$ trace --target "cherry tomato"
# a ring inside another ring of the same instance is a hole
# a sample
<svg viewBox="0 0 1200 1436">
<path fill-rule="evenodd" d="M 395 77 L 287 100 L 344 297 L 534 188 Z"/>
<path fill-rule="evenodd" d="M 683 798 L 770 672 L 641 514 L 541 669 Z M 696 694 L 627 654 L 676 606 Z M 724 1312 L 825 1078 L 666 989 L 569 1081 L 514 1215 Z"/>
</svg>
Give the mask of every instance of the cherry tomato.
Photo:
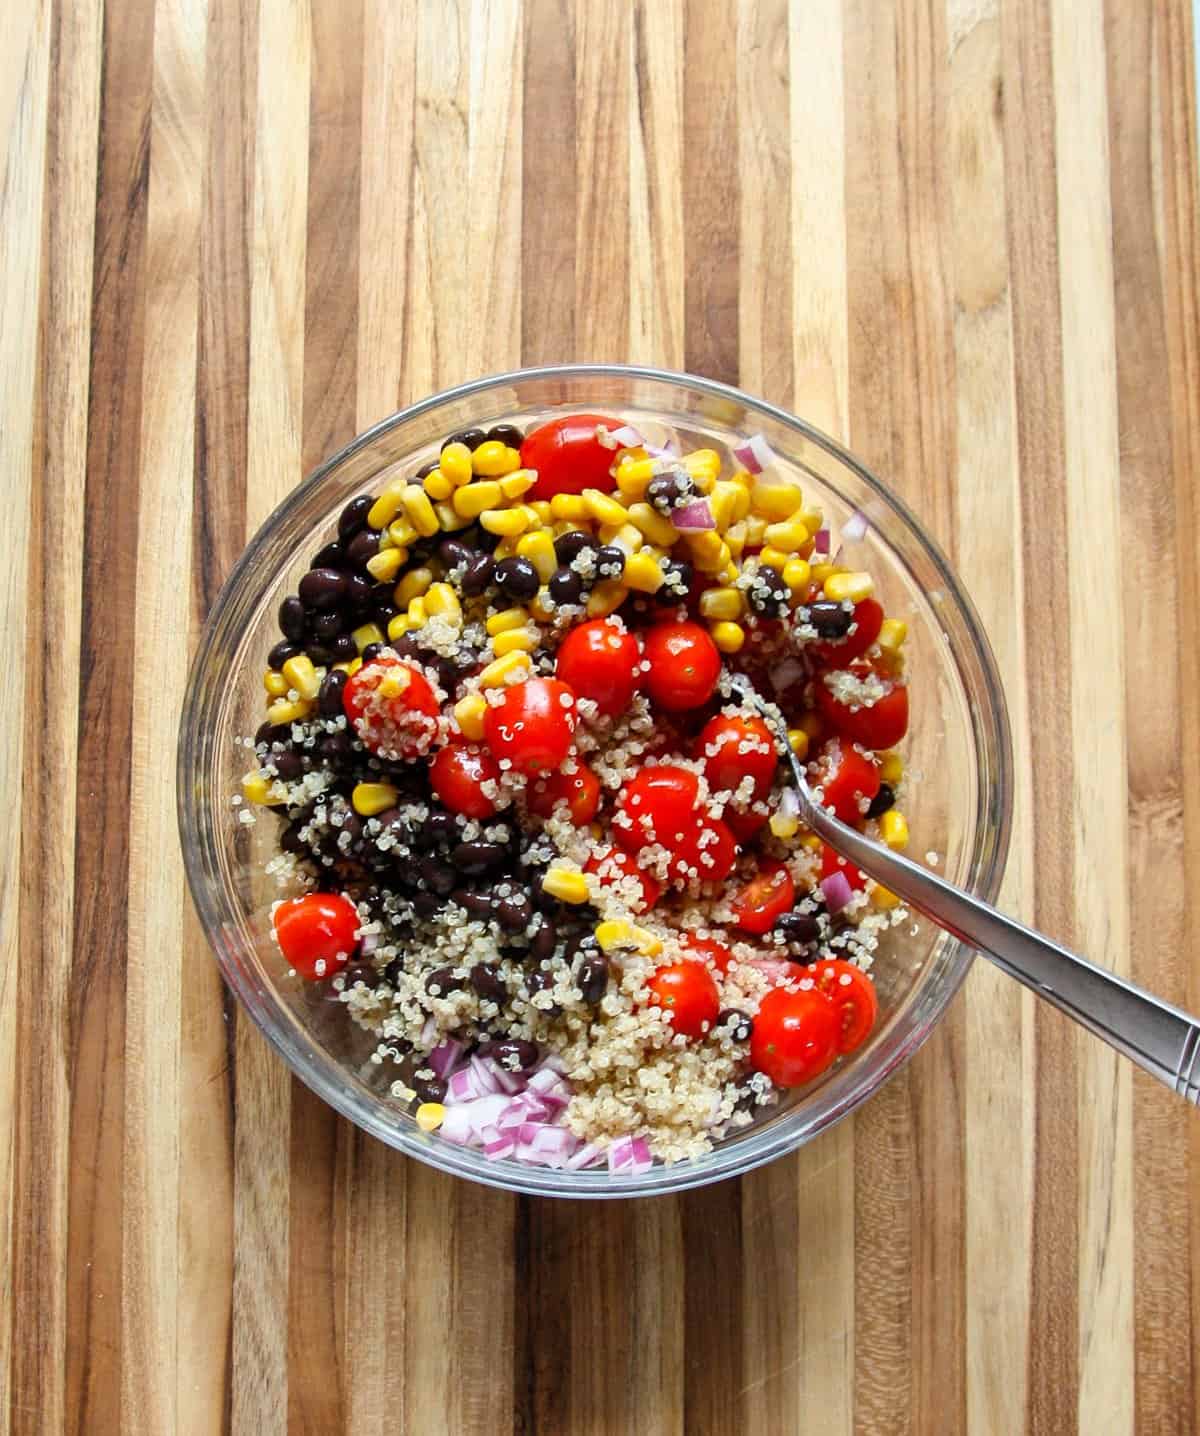
<svg viewBox="0 0 1200 1436">
<path fill-rule="evenodd" d="M 699 796 L 699 780 L 693 771 L 668 764 L 654 764 L 641 769 L 626 782 L 619 795 L 613 827 L 617 841 L 630 852 L 637 852 L 652 843 L 672 849 L 676 848 L 695 827 L 694 810 Z"/>
<path fill-rule="evenodd" d="M 820 875 L 822 880 L 836 873 L 842 873 L 847 879 L 852 891 L 861 891 L 865 889 L 870 879 L 859 869 L 849 863 L 827 844 L 822 844 Z"/>
<path fill-rule="evenodd" d="M 693 622 L 657 624 L 648 631 L 645 642 L 645 657 L 650 666 L 644 682 L 651 699 L 660 707 L 672 713 L 701 707 L 712 696 L 721 668 L 720 655 L 706 629 Z"/>
<path fill-rule="evenodd" d="M 448 810 L 476 819 L 491 817 L 497 810 L 495 802 L 480 790 L 484 781 L 497 781 L 501 775 L 498 765 L 492 756 L 478 748 L 462 744 L 450 744 L 440 750 L 429 765 L 429 777 L 434 792 Z"/>
<path fill-rule="evenodd" d="M 701 1037 L 709 1030 L 719 1014 L 719 996 L 713 977 L 704 963 L 686 960 L 658 968 L 647 983 L 652 996 L 652 1005 L 658 1006 L 667 1013 L 675 1032 L 691 1038 Z"/>
<path fill-rule="evenodd" d="M 558 802 L 565 800 L 573 823 L 577 826 L 584 826 L 591 820 L 599 807 L 601 788 L 600 781 L 592 770 L 581 762 L 577 762 L 576 770 L 571 773 L 559 771 L 530 785 L 527 795 L 528 809 L 538 817 L 551 818 Z"/>
<path fill-rule="evenodd" d="M 841 1033 L 839 1015 L 833 1004 L 814 988 L 792 992 L 778 986 L 765 995 L 754 1020 L 750 1049 L 751 1062 L 755 1069 L 766 1074 L 777 1087 L 790 1088 L 805 1084 L 827 1069 L 835 1058 Z"/>
<path fill-rule="evenodd" d="M 846 704 L 835 698 L 821 675 L 813 685 L 819 711 L 829 724 L 845 737 L 873 750 L 884 750 L 900 743 L 908 729 L 908 696 L 906 686 L 898 683 L 888 674 L 880 672 L 863 662 L 856 662 L 847 670 L 860 680 L 874 675 L 884 687 L 885 693 L 869 707 Z"/>
<path fill-rule="evenodd" d="M 713 939 L 702 939 L 689 934 L 681 937 L 680 941 L 689 951 L 710 962 L 720 974 L 725 975 L 732 960 L 732 955 L 729 949 L 721 943 Z"/>
<path fill-rule="evenodd" d="M 599 619 L 586 622 L 570 630 L 557 651 L 556 675 L 571 687 L 577 696 L 594 701 L 602 715 L 616 715 L 626 710 L 638 685 L 641 655 L 636 639 L 611 619 Z"/>
<path fill-rule="evenodd" d="M 877 600 L 869 597 L 858 602 L 854 607 L 853 620 L 855 631 L 841 640 L 824 642 L 810 645 L 808 651 L 819 661 L 829 665 L 844 666 L 864 653 L 877 640 L 884 617 L 884 610 Z"/>
<path fill-rule="evenodd" d="M 743 931 L 758 934 L 766 933 L 781 914 L 792 909 L 795 899 L 795 884 L 785 865 L 779 861 L 767 860 L 760 864 L 759 872 L 738 893 L 733 900 L 734 924 Z"/>
<path fill-rule="evenodd" d="M 611 471 L 617 457 L 616 450 L 602 446 L 595 433 L 598 425 L 612 431 L 622 427 L 622 421 L 595 414 L 577 414 L 556 419 L 531 432 L 522 444 L 520 452 L 522 468 L 537 470 L 537 481 L 527 495 L 529 500 L 548 500 L 558 494 L 581 494 L 587 487 L 609 492 L 616 486 Z"/>
<path fill-rule="evenodd" d="M 374 751 L 403 758 L 414 758 L 426 752 L 437 734 L 438 701 L 431 685 L 419 670 L 394 658 L 385 657 L 363 665 L 348 679 L 343 695 L 344 712 L 363 743 Z"/>
<path fill-rule="evenodd" d="M 594 854 L 585 865 L 585 871 L 597 874 L 604 886 L 611 886 L 627 878 L 635 878 L 640 885 L 640 899 L 635 899 L 627 903 L 632 913 L 646 912 L 656 904 L 662 892 L 662 886 L 654 876 L 639 868 L 630 856 L 614 847 L 601 854 Z"/>
<path fill-rule="evenodd" d="M 766 812 L 759 812 L 755 806 L 742 811 L 727 806 L 722 818 L 739 843 L 745 844 L 752 840 L 754 836 L 768 822 L 769 816 Z"/>
<path fill-rule="evenodd" d="M 736 715 L 717 714 L 704 725 L 697 740 L 696 755 L 703 760 L 707 779 L 714 790 L 734 792 L 747 776 L 753 780 L 753 797 L 762 797 L 770 788 L 777 766 L 777 755 L 770 731 L 761 718 Z"/>
<path fill-rule="evenodd" d="M 810 969 L 817 987 L 833 1004 L 841 1019 L 838 1052 L 844 1055 L 856 1050 L 867 1037 L 875 1024 L 878 1010 L 878 1000 L 874 983 L 861 969 L 842 959 L 828 959 L 819 962 Z"/>
<path fill-rule="evenodd" d="M 866 799 L 868 803 L 878 793 L 881 783 L 878 765 L 849 743 L 834 739 L 826 748 L 821 757 L 818 781 L 823 793 L 823 805 L 844 822 L 856 826 L 863 821 L 865 810 L 861 800 Z"/>
<path fill-rule="evenodd" d="M 676 845 L 670 868 L 673 877 L 685 883 L 695 877 L 706 883 L 724 881 L 733 869 L 736 860 L 737 848 L 734 836 L 723 820 L 696 815 L 697 819 Z"/>
<path fill-rule="evenodd" d="M 356 935 L 360 920 L 354 905 L 348 899 L 336 894 L 316 892 L 282 902 L 276 909 L 273 918 L 275 934 L 284 957 L 299 974 L 310 981 L 334 976 L 344 968 L 357 945 Z"/>
<path fill-rule="evenodd" d="M 575 700 L 570 688 L 558 680 L 537 677 L 509 687 L 498 704 L 489 707 L 485 719 L 485 739 L 496 759 L 509 759 L 517 771 L 531 775 L 558 769 L 569 752 L 576 721 Z"/>
</svg>

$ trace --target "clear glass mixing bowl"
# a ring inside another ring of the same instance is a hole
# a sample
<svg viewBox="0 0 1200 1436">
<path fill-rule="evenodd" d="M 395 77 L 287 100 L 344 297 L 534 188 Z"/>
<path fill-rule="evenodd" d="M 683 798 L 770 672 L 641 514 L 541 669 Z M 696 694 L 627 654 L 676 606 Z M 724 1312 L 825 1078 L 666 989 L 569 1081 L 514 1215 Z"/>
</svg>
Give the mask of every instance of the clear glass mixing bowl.
<svg viewBox="0 0 1200 1436">
<path fill-rule="evenodd" d="M 268 519 L 243 554 L 216 600 L 195 659 L 182 713 L 178 765 L 178 809 L 183 850 L 193 897 L 225 978 L 246 1010 L 297 1075 L 334 1108 L 392 1147 L 450 1173 L 518 1192 L 600 1198 L 680 1191 L 749 1170 L 805 1143 L 871 1096 L 922 1044 L 958 989 L 972 961 L 971 952 L 946 935 L 915 921 L 893 930 L 874 967 L 881 1016 L 870 1041 L 811 1088 L 793 1094 L 752 1127 L 722 1143 L 704 1158 L 627 1177 L 602 1170 L 566 1172 L 489 1159 L 422 1132 L 387 1090 L 392 1076 L 367 1060 L 373 1043 L 328 996 L 289 977 L 270 933 L 269 907 L 279 894 L 262 870 L 274 844 L 275 822 L 241 825 L 231 799 L 252 759 L 240 741 L 261 723 L 263 657 L 278 637 L 275 614 L 350 499 L 434 458 L 444 435 L 509 420 L 527 428 L 559 412 L 583 409 L 622 415 L 652 441 L 674 430 L 689 443 L 719 447 L 753 432 L 763 433 L 784 467 L 823 508 L 834 532 L 857 511 L 870 523 L 855 567 L 870 567 L 887 612 L 908 622 L 913 724 L 903 749 L 915 781 L 904 801 L 917 854 L 933 853 L 948 878 L 991 900 L 999 885 L 1010 837 L 1012 763 L 1006 711 L 995 663 L 973 608 L 942 554 L 903 504 L 843 448 L 794 416 L 723 385 L 695 377 L 633 367 L 574 365 L 523 371 L 473 382 L 425 400 L 371 428 L 318 468 Z"/>
</svg>

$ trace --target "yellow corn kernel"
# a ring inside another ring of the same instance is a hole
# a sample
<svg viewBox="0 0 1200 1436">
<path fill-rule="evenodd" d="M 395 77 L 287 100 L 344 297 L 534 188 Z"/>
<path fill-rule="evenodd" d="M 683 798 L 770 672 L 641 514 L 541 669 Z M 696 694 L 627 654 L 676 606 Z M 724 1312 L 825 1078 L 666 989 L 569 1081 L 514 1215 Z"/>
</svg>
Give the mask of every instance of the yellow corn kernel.
<svg viewBox="0 0 1200 1436">
<path fill-rule="evenodd" d="M 480 685 L 485 688 L 506 687 L 510 679 L 518 679 L 528 674 L 530 667 L 529 655 L 522 651 L 516 651 L 497 658 L 482 669 L 479 675 Z"/>
<path fill-rule="evenodd" d="M 402 493 L 408 485 L 404 479 L 391 480 L 368 512 L 368 524 L 374 529 L 383 529 L 393 520 L 402 508 Z"/>
<path fill-rule="evenodd" d="M 288 682 L 289 686 L 297 691 L 301 699 L 312 700 L 316 698 L 320 689 L 321 679 L 310 659 L 304 653 L 288 659 L 282 666 L 282 675 Z"/>
<path fill-rule="evenodd" d="M 388 623 L 387 635 L 390 641 L 396 641 L 408 631 L 411 626 L 407 613 L 401 613 L 394 616 Z"/>
<path fill-rule="evenodd" d="M 722 621 L 711 625 L 710 633 L 714 643 L 720 652 L 729 654 L 736 653 L 743 647 L 746 637 L 744 629 L 737 622 Z"/>
<path fill-rule="evenodd" d="M 823 515 L 819 509 L 805 509 L 797 517 L 804 523 L 810 535 L 814 535 L 823 527 L 824 521 Z"/>
<path fill-rule="evenodd" d="M 425 476 L 422 482 L 422 487 L 427 496 L 432 500 L 444 501 L 451 496 L 454 486 L 446 475 L 439 469 Z"/>
<path fill-rule="evenodd" d="M 577 525 L 589 519 L 589 513 L 583 498 L 577 495 L 557 494 L 550 501 L 552 514 L 555 519 L 567 521 L 573 525 Z"/>
<path fill-rule="evenodd" d="M 840 602 L 847 600 L 858 602 L 870 597 L 874 590 L 874 583 L 870 574 L 865 572 L 849 572 L 836 574 L 827 579 L 824 586 L 824 592 L 827 598 Z"/>
<path fill-rule="evenodd" d="M 744 520 L 737 520 L 727 528 L 724 534 L 725 541 L 730 550 L 732 556 L 736 559 L 742 555 L 746 542 L 746 525 Z"/>
<path fill-rule="evenodd" d="M 807 735 L 811 744 L 820 741 L 824 734 L 824 724 L 819 715 L 814 712 L 810 712 L 803 715 L 800 719 L 797 726 Z"/>
<path fill-rule="evenodd" d="M 767 546 L 761 549 L 759 556 L 759 563 L 773 568 L 781 573 L 789 560 L 789 555 L 772 546 Z"/>
<path fill-rule="evenodd" d="M 537 476 L 535 471 L 524 469 L 519 469 L 500 478 L 500 486 L 503 496 L 510 500 L 515 500 L 520 498 L 534 486 Z"/>
<path fill-rule="evenodd" d="M 803 761 L 807 758 L 809 747 L 809 736 L 802 728 L 796 727 L 788 730 L 787 734 L 789 745 L 798 758 Z"/>
<path fill-rule="evenodd" d="M 629 555 L 641 549 L 645 541 L 643 535 L 634 524 L 627 522 L 620 525 L 603 525 L 598 530 L 598 536 L 602 544 L 611 544 L 619 547 Z"/>
<path fill-rule="evenodd" d="M 346 664 L 335 665 L 336 668 L 346 672 L 348 677 L 352 676 L 359 671 L 362 666 L 362 657 L 356 657 Z"/>
<path fill-rule="evenodd" d="M 654 934 L 639 926 L 633 924 L 630 928 L 630 935 L 636 949 L 640 954 L 651 957 L 659 955 L 663 949 L 662 941 Z"/>
<path fill-rule="evenodd" d="M 728 587 L 736 585 L 740 575 L 740 571 L 736 563 L 731 561 L 724 569 L 719 572 L 716 576 L 722 586 Z"/>
<path fill-rule="evenodd" d="M 498 506 L 502 499 L 502 492 L 498 483 L 490 481 L 469 484 L 456 490 L 451 501 L 454 512 L 465 518 L 474 519 L 486 510 L 492 509 Z"/>
<path fill-rule="evenodd" d="M 716 482 L 709 497 L 709 506 L 719 530 L 723 532 L 741 515 L 737 512 L 739 504 L 745 497 L 745 491 L 738 485 L 728 481 Z"/>
<path fill-rule="evenodd" d="M 902 779 L 904 770 L 902 757 L 896 752 L 890 751 L 881 755 L 880 764 L 880 775 L 881 781 L 894 788 L 899 784 Z"/>
<path fill-rule="evenodd" d="M 400 547 L 392 547 L 381 551 L 369 559 L 366 566 L 369 573 L 377 582 L 390 582 L 395 579 L 407 561 L 408 549 Z"/>
<path fill-rule="evenodd" d="M 622 577 L 624 584 L 631 589 L 641 592 L 654 593 L 661 587 L 664 581 L 663 570 L 657 559 L 650 551 L 644 549 L 639 552 L 631 555 L 627 560 Z"/>
<path fill-rule="evenodd" d="M 458 442 L 447 445 L 441 452 L 439 459 L 439 469 L 455 488 L 460 487 L 470 482 L 472 475 L 471 450 L 464 444 Z"/>
<path fill-rule="evenodd" d="M 486 531 L 502 537 L 514 537 L 526 531 L 530 525 L 529 515 L 522 508 L 510 509 L 491 508 L 483 511 L 479 516 L 479 522 Z M 460 490 L 459 493 L 464 493 L 468 490 Z"/>
<path fill-rule="evenodd" d="M 418 536 L 417 531 L 405 516 L 401 516 L 393 521 L 388 527 L 387 534 L 388 546 L 404 548 L 412 544 Z"/>
<path fill-rule="evenodd" d="M 772 834 L 776 837 L 785 840 L 794 837 L 798 831 L 800 825 L 798 817 L 792 814 L 786 814 L 778 810 L 771 814 L 768 825 Z"/>
<path fill-rule="evenodd" d="M 536 532 L 527 534 L 520 539 L 517 546 L 517 555 L 528 560 L 535 567 L 542 582 L 547 582 L 556 570 L 557 564 L 553 540 L 547 531 L 540 529 Z"/>
<path fill-rule="evenodd" d="M 392 698 L 399 697 L 405 692 L 412 682 L 412 673 L 405 665 L 395 665 L 388 668 L 378 684 L 377 691 L 382 698 Z"/>
<path fill-rule="evenodd" d="M 594 936 L 603 951 L 609 952 L 631 943 L 633 930 L 628 922 L 617 920 L 599 922 L 594 931 Z"/>
<path fill-rule="evenodd" d="M 529 609 L 532 617 L 542 623 L 548 623 L 553 619 L 556 609 L 549 601 L 547 590 L 543 587 L 535 597 L 529 601 Z"/>
<path fill-rule="evenodd" d="M 497 440 L 489 440 L 478 446 L 472 453 L 472 467 L 475 474 L 493 478 L 512 473 L 520 467 L 520 453 Z"/>
<path fill-rule="evenodd" d="M 497 659 L 515 651 L 531 652 L 536 648 L 539 640 L 538 634 L 528 629 L 512 629 L 496 636 L 493 642 L 493 649 Z"/>
<path fill-rule="evenodd" d="M 451 585 L 444 582 L 434 582 L 424 596 L 427 615 L 440 617 L 455 623 L 462 623 L 462 608 L 457 594 Z"/>
<path fill-rule="evenodd" d="M 900 905 L 900 898 L 890 890 L 877 883 L 872 883 L 869 895 L 871 904 L 878 910 L 891 910 Z"/>
<path fill-rule="evenodd" d="M 467 527 L 472 520 L 458 513 L 450 502 L 437 502 L 433 505 L 441 527 L 445 532 L 453 532 Z"/>
<path fill-rule="evenodd" d="M 811 852 L 821 852 L 823 845 L 823 840 L 815 834 L 807 831 L 799 838 L 799 845 Z"/>
<path fill-rule="evenodd" d="M 798 557 L 792 557 L 787 560 L 782 569 L 782 576 L 790 591 L 794 594 L 806 594 L 811 581 L 811 568 L 807 561 Z"/>
<path fill-rule="evenodd" d="M 647 538 L 663 547 L 670 547 L 676 540 L 677 534 L 672 524 L 649 504 L 642 502 L 636 502 L 630 505 L 628 513 L 629 521 Z"/>
<path fill-rule="evenodd" d="M 431 568 L 421 566 L 410 570 L 397 582 L 393 593 L 394 601 L 398 607 L 405 608 L 412 600 L 425 594 L 432 583 L 434 576 Z"/>
<path fill-rule="evenodd" d="M 751 504 L 754 512 L 772 522 L 779 522 L 789 519 L 803 508 L 803 495 L 798 486 L 790 482 L 765 482 L 761 480 L 755 484 L 751 494 Z"/>
<path fill-rule="evenodd" d="M 745 519 L 746 529 L 746 545 L 753 547 L 760 547 L 764 544 L 767 521 L 760 516 L 751 514 Z"/>
<path fill-rule="evenodd" d="M 769 523 L 765 531 L 765 538 L 768 545 L 787 554 L 795 553 L 809 538 L 808 530 L 803 523 L 794 518 L 783 522 Z"/>
<path fill-rule="evenodd" d="M 410 521 L 420 535 L 427 537 L 437 534 L 440 526 L 429 496 L 422 487 L 416 484 L 409 484 L 402 493 L 402 503 Z"/>
<path fill-rule="evenodd" d="M 376 623 L 367 623 L 353 630 L 351 635 L 360 654 L 368 646 L 372 644 L 381 644 L 385 642 L 385 634 Z"/>
<path fill-rule="evenodd" d="M 682 461 L 683 468 L 694 480 L 714 482 L 720 473 L 721 461 L 719 455 L 713 449 L 699 449 L 685 456 Z"/>
<path fill-rule="evenodd" d="M 553 865 L 547 871 L 542 883 L 544 891 L 559 900 L 573 904 L 585 903 L 588 899 L 588 888 L 582 873 Z"/>
<path fill-rule="evenodd" d="M 303 720 L 312 713 L 313 705 L 309 700 L 300 699 L 294 702 L 285 698 L 280 698 L 271 703 L 267 710 L 267 720 L 274 725 L 283 725 Z"/>
<path fill-rule="evenodd" d="M 811 564 L 811 578 L 813 583 L 823 588 L 831 577 L 842 574 L 846 570 L 827 561 Z"/>
<path fill-rule="evenodd" d="M 628 595 L 629 589 L 623 580 L 605 580 L 595 584 L 587 599 L 586 610 L 589 617 L 603 617 L 617 610 Z"/>
<path fill-rule="evenodd" d="M 703 572 L 713 574 L 720 572 L 731 562 L 731 554 L 723 539 L 714 530 L 688 534 L 688 543 L 695 566 Z"/>
<path fill-rule="evenodd" d="M 601 524 L 610 525 L 622 525 L 628 520 L 628 510 L 607 494 L 595 488 L 584 489 L 581 496 L 583 500 L 586 514 Z"/>
<path fill-rule="evenodd" d="M 516 556 L 519 535 L 510 535 L 502 538 L 493 551 L 494 557 L 497 561 L 508 557 Z"/>
<path fill-rule="evenodd" d="M 353 790 L 351 802 L 356 812 L 365 817 L 374 816 L 395 805 L 398 797 L 398 791 L 393 785 L 383 782 L 359 782 Z"/>
<path fill-rule="evenodd" d="M 439 1128 L 445 1118 L 445 1108 L 443 1104 L 426 1102 L 419 1105 L 414 1117 L 418 1126 L 424 1132 L 431 1133 Z"/>
<path fill-rule="evenodd" d="M 744 609 L 744 598 L 741 592 L 734 588 L 721 587 L 707 590 L 700 596 L 699 607 L 702 617 L 714 620 L 736 620 L 742 616 Z"/>
<path fill-rule="evenodd" d="M 283 677 L 282 673 L 275 670 L 268 669 L 264 672 L 263 679 L 264 688 L 269 698 L 281 698 L 288 692 L 290 685 L 287 679 Z"/>
<path fill-rule="evenodd" d="M 490 636 L 494 637 L 504 632 L 522 627 L 528 622 L 529 614 L 527 608 L 517 606 L 500 611 L 488 617 L 485 623 L 486 632 Z"/>
<path fill-rule="evenodd" d="M 877 641 L 880 648 L 886 652 L 897 653 L 906 640 L 908 630 L 905 622 L 897 619 L 885 619 L 881 626 Z"/>
<path fill-rule="evenodd" d="M 909 828 L 905 816 L 894 807 L 883 814 L 879 820 L 879 827 L 881 839 L 888 847 L 902 851 L 909 845 Z"/>
<path fill-rule="evenodd" d="M 460 729 L 465 737 L 473 741 L 480 741 L 484 735 L 484 722 L 488 708 L 486 700 L 480 694 L 469 694 L 458 701 L 454 706 L 453 713 Z"/>
<path fill-rule="evenodd" d="M 280 801 L 279 799 L 271 800 L 270 791 L 274 781 L 259 770 L 255 770 L 244 775 L 241 782 L 242 794 L 247 801 L 259 805 L 269 806 Z"/>
<path fill-rule="evenodd" d="M 552 522 L 553 518 L 551 503 L 547 500 L 532 500 L 529 505 L 537 516 L 539 523 L 549 526 Z"/>
<path fill-rule="evenodd" d="M 423 596 L 418 596 L 411 599 L 406 609 L 410 629 L 422 627 L 428 620 L 428 610 Z"/>
</svg>

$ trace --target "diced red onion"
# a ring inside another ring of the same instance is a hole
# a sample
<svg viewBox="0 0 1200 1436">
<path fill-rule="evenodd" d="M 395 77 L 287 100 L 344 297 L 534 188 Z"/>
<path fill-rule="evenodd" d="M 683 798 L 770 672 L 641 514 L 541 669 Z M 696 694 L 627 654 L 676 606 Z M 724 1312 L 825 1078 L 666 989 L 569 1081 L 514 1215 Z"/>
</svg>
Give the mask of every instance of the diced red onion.
<svg viewBox="0 0 1200 1436">
<path fill-rule="evenodd" d="M 471 1068 L 467 1067 L 454 1072 L 447 1081 L 446 1104 L 465 1104 L 475 1100 L 484 1094 L 480 1091 L 475 1073 Z"/>
<path fill-rule="evenodd" d="M 360 940 L 359 951 L 361 957 L 370 957 L 381 944 L 381 934 L 373 932 L 365 934 Z"/>
<path fill-rule="evenodd" d="M 516 1131 L 529 1118 L 529 1114 L 523 1105 L 514 1099 L 509 1101 L 497 1117 L 495 1125 L 499 1131 Z"/>
<path fill-rule="evenodd" d="M 481 1095 L 494 1093 L 500 1090 L 500 1084 L 497 1078 L 497 1066 L 489 1059 L 483 1058 L 474 1054 L 470 1059 L 470 1067 L 475 1076 L 478 1089 Z"/>
<path fill-rule="evenodd" d="M 515 1072 L 507 1070 L 503 1065 L 488 1058 L 491 1063 L 495 1079 L 499 1089 L 511 1096 L 515 1096 L 525 1090 L 527 1083 L 526 1075 L 522 1072 Z"/>
<path fill-rule="evenodd" d="M 814 541 L 814 548 L 817 553 L 826 554 L 830 552 L 831 537 L 829 529 L 822 528 L 816 532 L 813 537 Z"/>
<path fill-rule="evenodd" d="M 541 1069 L 530 1078 L 527 1091 L 538 1095 L 544 1103 L 563 1107 L 570 1101 L 571 1090 L 558 1074 L 548 1069 Z"/>
<path fill-rule="evenodd" d="M 733 447 L 733 455 L 746 470 L 753 474 L 760 473 L 776 461 L 776 456 L 761 434 L 754 434 Z"/>
<path fill-rule="evenodd" d="M 840 911 L 852 900 L 853 892 L 847 877 L 843 872 L 836 871 L 821 880 L 820 886 L 826 902 L 826 906 L 831 915 Z"/>
<path fill-rule="evenodd" d="M 639 1137 L 632 1140 L 632 1158 L 630 1169 L 632 1174 L 637 1175 L 649 1170 L 653 1165 L 653 1159 L 646 1141 Z"/>
<path fill-rule="evenodd" d="M 566 1066 L 557 1053 L 549 1052 L 542 1059 L 534 1071 L 549 1070 L 564 1076 L 566 1075 Z"/>
<path fill-rule="evenodd" d="M 608 1163 L 610 1172 L 617 1172 L 625 1170 L 631 1167 L 634 1160 L 633 1138 L 627 1137 L 616 1138 L 608 1150 Z"/>
<path fill-rule="evenodd" d="M 448 1038 L 433 1048 L 429 1055 L 428 1064 L 439 1078 L 446 1079 L 455 1072 L 464 1060 L 465 1044 L 456 1039 Z"/>
<path fill-rule="evenodd" d="M 511 1133 L 498 1133 L 494 1139 L 484 1141 L 484 1153 L 490 1160 L 499 1160 L 513 1156 L 516 1150 L 517 1144 Z"/>
<path fill-rule="evenodd" d="M 774 693 L 778 694 L 807 678 L 809 670 L 807 664 L 794 657 L 789 657 L 772 667 L 768 673 Z"/>
<path fill-rule="evenodd" d="M 793 980 L 799 973 L 798 965 L 784 959 L 770 958 L 748 960 L 746 965 L 759 971 L 769 982 L 780 984 Z"/>
<path fill-rule="evenodd" d="M 865 538 L 869 529 L 869 523 L 862 511 L 855 511 L 850 518 L 842 528 L 841 535 L 843 542 L 858 542 Z"/>
<path fill-rule="evenodd" d="M 437 1130 L 440 1137 L 457 1145 L 468 1145 L 475 1134 L 475 1129 L 472 1123 L 469 1103 L 456 1106 L 447 1106 L 442 1122 Z"/>
<path fill-rule="evenodd" d="M 678 446 L 674 439 L 668 438 L 665 446 L 643 445 L 648 455 L 654 458 L 666 459 L 678 457 Z"/>
<path fill-rule="evenodd" d="M 707 499 L 701 498 L 671 511 L 670 521 L 678 531 L 706 531 L 716 529 L 716 524 Z"/>
<path fill-rule="evenodd" d="M 423 1026 L 419 1040 L 420 1048 L 427 1050 L 433 1046 L 437 1037 L 437 1027 L 436 1020 L 430 1015 Z"/>
<path fill-rule="evenodd" d="M 640 447 L 643 443 L 642 437 L 636 429 L 629 425 L 624 425 L 609 432 L 611 436 L 616 442 L 618 446 L 624 448 Z"/>
<path fill-rule="evenodd" d="M 564 1164 L 565 1169 L 570 1171 L 582 1169 L 597 1164 L 603 1160 L 605 1155 L 604 1151 L 594 1143 L 589 1142 L 577 1150 Z"/>
</svg>

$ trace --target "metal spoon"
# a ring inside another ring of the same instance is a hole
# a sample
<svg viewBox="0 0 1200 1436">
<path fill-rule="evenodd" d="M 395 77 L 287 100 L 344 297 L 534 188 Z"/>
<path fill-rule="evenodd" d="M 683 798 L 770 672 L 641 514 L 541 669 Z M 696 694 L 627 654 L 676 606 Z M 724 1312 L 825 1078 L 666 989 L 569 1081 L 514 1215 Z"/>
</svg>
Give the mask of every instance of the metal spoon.
<svg viewBox="0 0 1200 1436">
<path fill-rule="evenodd" d="M 899 854 L 876 843 L 844 823 L 817 802 L 807 781 L 805 771 L 788 741 L 785 725 L 748 682 L 733 680 L 739 694 L 760 713 L 790 765 L 795 780 L 802 821 L 838 853 L 937 924 L 993 961 L 999 968 L 1087 1028 L 1194 1105 L 1200 1105 L 1200 1024 L 1196 1019 L 1107 970 L 1098 967 Z"/>
</svg>

